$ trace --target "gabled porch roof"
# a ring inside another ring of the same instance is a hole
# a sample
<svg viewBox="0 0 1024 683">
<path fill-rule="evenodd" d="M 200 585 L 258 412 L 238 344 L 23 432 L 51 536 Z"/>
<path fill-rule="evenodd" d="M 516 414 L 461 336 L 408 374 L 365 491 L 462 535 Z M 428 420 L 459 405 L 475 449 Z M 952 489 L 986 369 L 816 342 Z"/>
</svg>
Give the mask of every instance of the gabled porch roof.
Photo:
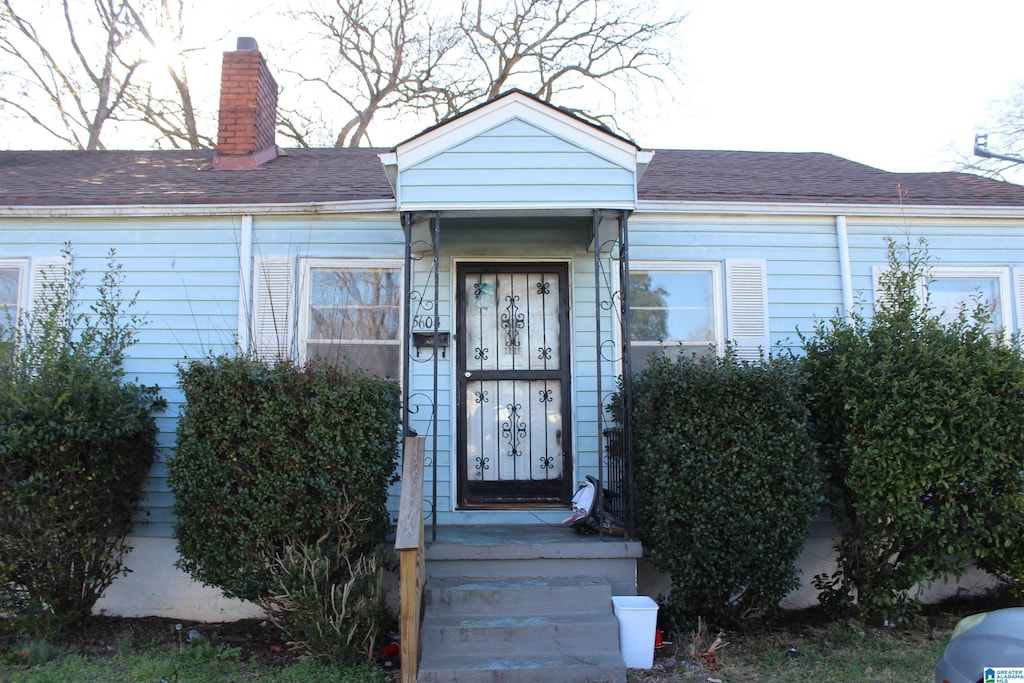
<svg viewBox="0 0 1024 683">
<path fill-rule="evenodd" d="M 487 103 L 435 126 L 380 156 L 395 193 L 398 210 L 404 212 L 434 210 L 446 211 L 575 210 L 595 208 L 634 210 L 637 200 L 637 182 L 654 153 L 642 151 L 630 141 L 519 91 L 511 91 Z"/>
</svg>

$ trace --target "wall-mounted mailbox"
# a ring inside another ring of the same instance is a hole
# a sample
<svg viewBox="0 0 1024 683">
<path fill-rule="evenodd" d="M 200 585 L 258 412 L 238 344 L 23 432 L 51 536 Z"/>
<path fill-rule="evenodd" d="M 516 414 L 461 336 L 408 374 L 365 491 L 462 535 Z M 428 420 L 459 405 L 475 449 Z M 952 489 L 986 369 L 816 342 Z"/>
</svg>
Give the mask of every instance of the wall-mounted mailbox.
<svg viewBox="0 0 1024 683">
<path fill-rule="evenodd" d="M 416 354 L 418 358 L 422 349 L 433 349 L 435 337 L 437 346 L 441 351 L 442 357 L 446 357 L 446 350 L 450 343 L 450 332 L 439 332 L 424 331 L 422 332 L 413 332 L 413 345 L 416 349 Z"/>
</svg>

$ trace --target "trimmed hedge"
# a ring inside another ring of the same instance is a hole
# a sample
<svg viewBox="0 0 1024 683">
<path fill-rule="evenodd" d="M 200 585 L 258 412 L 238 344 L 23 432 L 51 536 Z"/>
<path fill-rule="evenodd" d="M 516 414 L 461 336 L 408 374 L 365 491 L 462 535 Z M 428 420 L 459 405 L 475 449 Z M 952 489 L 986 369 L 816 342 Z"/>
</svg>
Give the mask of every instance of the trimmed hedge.
<svg viewBox="0 0 1024 683">
<path fill-rule="evenodd" d="M 23 631 L 45 632 L 69 627 L 89 615 L 96 601 L 117 576 L 124 573 L 123 556 L 132 549 L 126 541 L 139 507 L 143 483 L 155 455 L 157 430 L 152 412 L 166 407 L 156 388 L 123 382 L 122 361 L 126 350 L 134 344 L 141 321 L 129 312 L 136 301 L 121 298 L 122 270 L 112 254 L 90 314 L 80 310 L 78 295 L 84 271 L 75 271 L 69 245 L 62 251 L 68 262 L 65 280 L 44 286 L 51 303 L 44 315 L 24 315 L 17 325 L 8 353 L 0 355 L 0 611 L 14 616 L 14 626 Z"/>
<path fill-rule="evenodd" d="M 928 261 L 924 247 L 900 246 L 889 240 L 889 269 L 881 279 L 883 295 L 872 319 L 856 312 L 850 321 L 838 318 L 818 324 L 812 337 L 804 338 L 808 398 L 822 444 L 835 515 L 841 526 L 837 574 L 816 577 L 822 603 L 836 615 L 853 614 L 894 624 L 917 609 L 916 585 L 963 571 L 973 559 L 1008 579 L 1022 581 L 1019 544 L 1024 527 L 1024 360 L 1019 347 L 1006 343 L 989 329 L 990 314 L 982 307 L 961 311 L 957 319 L 945 323 L 919 295 L 919 284 L 927 279 Z"/>
<path fill-rule="evenodd" d="M 186 401 L 178 426 L 177 453 L 169 464 L 169 485 L 175 496 L 174 509 L 180 568 L 204 584 L 217 587 L 230 597 L 262 602 L 277 592 L 275 565 L 293 543 L 313 546 L 337 534 L 337 522 L 330 511 L 341 500 L 346 504 L 346 554 L 353 559 L 370 554 L 392 528 L 386 508 L 388 486 L 395 481 L 400 398 L 398 385 L 394 381 L 367 377 L 326 363 L 299 368 L 285 362 L 272 366 L 246 357 L 220 356 L 179 366 L 179 377 Z"/>
<path fill-rule="evenodd" d="M 728 350 L 724 357 L 652 357 L 634 380 L 634 447 L 638 533 L 649 550 L 651 564 L 672 577 L 672 589 L 664 604 L 667 617 L 681 623 L 700 617 L 722 622 L 761 616 L 775 608 L 783 596 L 799 584 L 794 563 L 804 545 L 808 523 L 818 507 L 821 477 L 807 428 L 806 410 L 800 398 L 797 366 L 789 359 L 753 363 L 739 362 Z"/>
</svg>

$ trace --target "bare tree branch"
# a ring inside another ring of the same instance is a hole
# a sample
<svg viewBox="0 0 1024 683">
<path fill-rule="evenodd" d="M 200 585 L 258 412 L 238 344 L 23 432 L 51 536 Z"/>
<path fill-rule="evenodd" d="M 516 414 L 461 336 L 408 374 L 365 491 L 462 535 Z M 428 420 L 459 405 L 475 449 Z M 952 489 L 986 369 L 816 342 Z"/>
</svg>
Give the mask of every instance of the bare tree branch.
<svg viewBox="0 0 1024 683">
<path fill-rule="evenodd" d="M 0 94 L 0 102 L 18 112 L 35 111 L 27 119 L 66 144 L 82 149 L 101 149 L 103 128 L 122 101 L 140 62 L 122 58 L 119 52 L 134 30 L 125 17 L 123 0 L 93 0 L 88 6 L 69 0 L 63 0 L 57 5 L 51 0 L 38 9 L 45 11 L 60 8 L 62 30 L 58 30 L 56 22 L 47 22 L 48 31 L 39 33 L 25 10 L 31 3 L 15 6 L 14 0 L 0 0 L 0 51 L 6 57 L 4 70 L 20 82 L 20 88 Z M 48 110 L 37 111 L 32 102 L 47 104 Z"/>
<path fill-rule="evenodd" d="M 174 62 L 166 61 L 163 66 L 176 94 L 175 99 L 161 97 L 155 93 L 151 82 L 134 89 L 128 108 L 132 119 L 150 124 L 174 147 L 184 147 L 195 149 L 213 146 L 214 142 L 210 136 L 201 136 L 199 132 L 199 121 L 194 104 L 184 61 L 180 52 Z M 153 19 L 160 32 L 175 45 L 185 45 L 185 8 L 183 0 L 161 0 Z M 150 29 L 149 22 L 134 6 L 126 3 L 126 9 L 140 34 L 153 50 L 157 50 L 159 37 Z"/>
<path fill-rule="evenodd" d="M 656 18 L 656 5 L 634 3 L 627 7 L 610 0 L 517 0 L 488 12 L 484 0 L 464 3 L 460 27 L 469 46 L 467 69 L 482 65 L 490 81 L 476 99 L 490 99 L 514 86 L 584 116 L 586 108 L 575 105 L 575 95 L 596 85 L 612 94 L 636 81 L 660 82 L 675 75 L 669 39 L 683 21 L 684 15 L 676 14 L 660 19 Z M 609 115 L 594 118 L 612 120 Z"/>
<path fill-rule="evenodd" d="M 157 144 L 195 148 L 212 145 L 211 137 L 200 133 L 201 124 L 215 131 L 212 115 L 203 119 L 196 111 L 185 68 L 184 51 L 179 51 L 176 60 L 161 64 L 165 78 L 157 82 L 140 76 L 140 70 L 162 44 L 184 45 L 185 32 L 185 0 L 0 0 L 0 70 L 8 83 L 18 83 L 18 88 L 5 87 L 0 94 L 0 105 L 10 115 L 27 122 L 71 147 L 82 149 L 105 149 L 110 125 L 127 124 L 140 129 L 148 127 L 157 132 Z M 36 26 L 46 26 L 47 31 L 38 31 Z"/>
<path fill-rule="evenodd" d="M 304 91 L 314 90 L 314 98 L 327 97 L 317 108 L 322 112 L 334 109 L 343 112 L 332 138 L 335 146 L 355 146 L 371 143 L 371 126 L 376 122 L 399 115 L 401 111 L 434 107 L 438 97 L 433 88 L 448 55 L 457 43 L 454 26 L 436 21 L 420 8 L 416 0 L 333 0 L 314 4 L 297 16 L 316 27 L 322 50 L 318 69 L 289 72 Z M 298 107 L 284 112 L 283 134 L 296 140 L 314 137 L 305 132 Z"/>
<path fill-rule="evenodd" d="M 1015 84 L 1007 98 L 998 100 L 990 105 L 990 120 L 985 131 L 989 139 L 989 149 L 1002 155 L 1024 157 L 1024 80 Z M 956 170 L 1004 180 L 1011 178 L 1019 183 L 1024 169 L 1021 164 L 1005 160 L 961 155 L 955 166 Z"/>
<path fill-rule="evenodd" d="M 512 88 L 518 88 L 585 117 L 588 110 L 610 112 L 592 120 L 615 127 L 614 114 L 636 106 L 635 89 L 674 79 L 674 33 L 685 17 L 666 14 L 654 0 L 465 0 L 459 6 L 439 0 L 308 0 L 305 9 L 277 17 L 300 28 L 307 37 L 294 43 L 292 59 L 274 59 L 275 70 L 282 85 L 279 133 L 299 146 L 372 144 L 375 136 L 395 138 L 391 124 L 426 126 L 441 121 Z M 113 134 L 147 131 L 156 146 L 195 148 L 213 146 L 215 97 L 197 97 L 185 66 L 204 55 L 205 45 L 188 45 L 186 32 L 192 0 L 0 0 L 0 110 L 9 120 L 17 119 L 76 149 L 101 149 Z"/>
<path fill-rule="evenodd" d="M 443 15 L 416 0 L 323 0 L 300 15 L 318 27 L 323 72 L 290 72 L 306 95 L 314 91 L 319 111 L 342 110 L 346 118 L 335 123 L 334 144 L 338 146 L 366 145 L 374 128 L 401 115 L 431 114 L 433 124 L 516 87 L 582 115 L 595 101 L 595 92 L 613 96 L 642 82 L 657 83 L 675 76 L 671 38 L 684 19 L 684 15 L 661 16 L 654 1 L 621 5 L 614 0 L 464 0 L 457 16 Z M 288 112 L 284 135 L 309 140 L 295 107 Z M 594 118 L 605 123 L 614 123 L 614 114 Z"/>
</svg>

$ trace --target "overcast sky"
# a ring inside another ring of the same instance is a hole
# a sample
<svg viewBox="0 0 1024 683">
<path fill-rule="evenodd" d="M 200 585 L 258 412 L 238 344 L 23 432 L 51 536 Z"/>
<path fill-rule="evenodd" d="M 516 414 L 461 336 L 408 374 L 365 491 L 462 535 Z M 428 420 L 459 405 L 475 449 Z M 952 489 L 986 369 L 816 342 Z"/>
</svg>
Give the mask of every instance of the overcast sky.
<svg viewBox="0 0 1024 683">
<path fill-rule="evenodd" d="M 993 100 L 1008 96 L 1015 81 L 1024 80 L 1024 0 L 665 0 L 667 7 L 689 10 L 678 41 L 682 84 L 642 98 L 643 117 L 624 117 L 619 120 L 623 133 L 645 148 L 674 148 L 828 152 L 892 171 L 947 171 L 957 159 L 956 152 L 968 155 Z M 274 48 L 280 26 L 259 10 L 275 0 L 199 0 L 202 10 L 220 15 L 206 27 L 211 34 L 209 65 L 199 70 L 217 79 L 221 52 L 233 49 L 236 36 L 256 36 L 273 70 L 276 61 L 290 58 Z M 0 146 L 24 146 L 28 138 L 20 131 L 0 130 Z M 374 139 L 375 144 L 390 146 L 425 126 L 395 131 L 395 139 Z M 458 8 L 458 0 L 428 0 L 443 8 Z M 997 139 L 989 147 L 998 152 Z"/>
<path fill-rule="evenodd" d="M 1015 81 L 1024 80 L 1024 0 L 664 0 L 666 9 L 678 7 L 688 11 L 679 40 L 682 82 L 668 92 L 654 93 L 640 107 L 648 116 L 619 119 L 624 133 L 644 148 L 674 148 L 828 152 L 892 171 L 949 171 L 959 154 L 971 155 L 974 135 L 984 123 L 992 101 L 1008 96 Z M 264 35 L 268 28 L 257 19 L 250 26 L 240 25 L 232 35 Z M 378 144 L 393 144 L 419 131 L 402 131 L 395 140 L 374 140 Z M 458 0 L 431 0 L 442 8 L 458 6 Z M 992 139 L 990 148 L 998 150 L 998 140 Z"/>
<path fill-rule="evenodd" d="M 684 84 L 676 107 L 664 102 L 649 109 L 656 114 L 639 125 L 632 136 L 641 146 L 692 148 L 828 152 L 893 171 L 948 170 L 955 155 L 950 146 L 968 155 L 991 100 L 1006 97 L 1015 81 L 1024 80 L 1024 0 L 695 0 L 683 30 Z"/>
</svg>

